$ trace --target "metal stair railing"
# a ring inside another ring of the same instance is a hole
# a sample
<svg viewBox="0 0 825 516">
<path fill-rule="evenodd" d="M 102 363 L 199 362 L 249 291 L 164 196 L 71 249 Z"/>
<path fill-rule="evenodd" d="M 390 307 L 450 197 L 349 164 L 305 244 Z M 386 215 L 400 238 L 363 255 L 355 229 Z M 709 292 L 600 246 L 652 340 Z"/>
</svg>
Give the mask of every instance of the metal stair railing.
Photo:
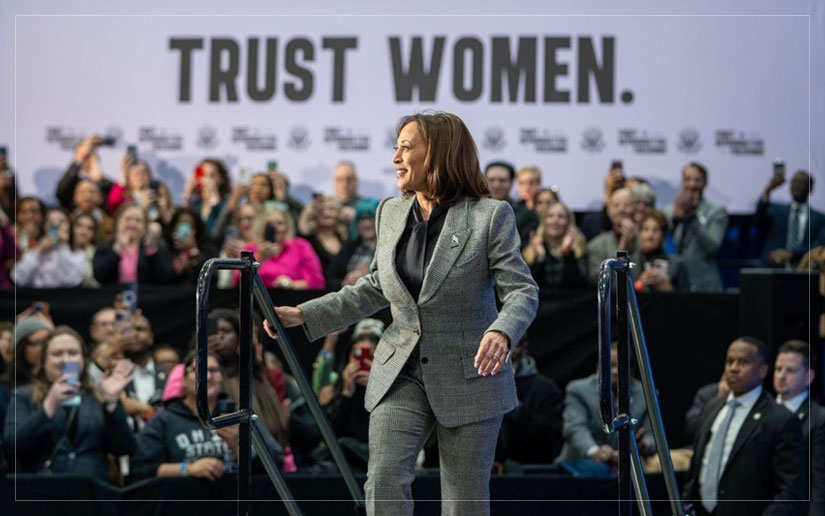
<svg viewBox="0 0 825 516">
<path fill-rule="evenodd" d="M 252 347 L 252 321 L 253 299 L 269 323 L 279 334 L 277 341 L 288 365 L 302 393 L 354 501 L 356 514 L 365 514 L 364 494 L 357 483 L 329 422 L 309 382 L 287 334 L 276 315 L 268 292 L 257 271 L 259 266 L 251 252 L 242 252 L 240 259 L 213 258 L 207 261 L 202 268 L 199 276 L 196 297 L 196 344 L 197 348 L 196 383 L 198 417 L 205 428 L 214 429 L 239 424 L 238 516 L 248 516 L 251 500 L 251 470 L 252 448 L 256 452 L 287 510 L 291 516 L 298 516 L 302 514 L 265 442 L 265 430 L 252 409 L 252 390 L 254 353 Z M 210 412 L 207 396 L 207 332 L 210 288 L 214 271 L 219 269 L 239 270 L 241 274 L 240 286 L 239 409 L 233 413 L 214 416 Z"/>
<path fill-rule="evenodd" d="M 631 270 L 633 266 L 626 251 L 619 251 L 616 258 L 603 260 L 600 266 L 598 281 L 599 363 L 600 415 L 604 431 L 608 433 L 619 432 L 619 511 L 621 516 L 630 516 L 633 512 L 633 492 L 641 515 L 652 516 L 653 512 L 633 428 L 638 422 L 630 412 L 630 343 L 632 339 L 645 401 L 673 515 L 686 516 L 694 514 L 692 508 L 683 504 L 677 484 L 663 423 L 645 339 Z M 614 403 L 611 366 L 612 318 L 610 298 L 612 291 L 612 275 L 616 274 L 616 319 L 618 338 L 617 352 L 619 369 L 617 386 L 618 414 L 614 409 Z"/>
</svg>

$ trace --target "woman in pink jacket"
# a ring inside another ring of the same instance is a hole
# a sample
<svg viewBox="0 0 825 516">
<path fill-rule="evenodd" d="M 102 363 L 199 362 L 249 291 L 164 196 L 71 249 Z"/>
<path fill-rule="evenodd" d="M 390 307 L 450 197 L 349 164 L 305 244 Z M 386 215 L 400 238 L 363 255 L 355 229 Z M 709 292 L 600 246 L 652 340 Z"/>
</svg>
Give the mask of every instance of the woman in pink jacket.
<svg viewBox="0 0 825 516">
<path fill-rule="evenodd" d="M 319 258 L 308 241 L 295 235 L 294 223 L 287 209 L 276 205 L 264 207 L 263 214 L 257 223 L 256 233 L 257 241 L 248 243 L 244 249 L 253 252 L 260 263 L 259 274 L 265 285 L 270 288 L 303 289 L 314 289 L 319 290 L 325 288 L 325 281 Z M 236 272 L 235 285 L 239 280 L 240 274 Z"/>
</svg>

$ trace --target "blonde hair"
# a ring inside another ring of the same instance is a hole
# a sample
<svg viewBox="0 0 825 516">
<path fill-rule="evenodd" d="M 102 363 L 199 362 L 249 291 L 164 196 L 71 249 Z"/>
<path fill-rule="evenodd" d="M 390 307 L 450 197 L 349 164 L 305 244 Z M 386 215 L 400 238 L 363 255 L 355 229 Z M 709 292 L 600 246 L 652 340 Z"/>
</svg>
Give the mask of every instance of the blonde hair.
<svg viewBox="0 0 825 516">
<path fill-rule="evenodd" d="M 322 205 L 329 203 L 334 205 L 338 211 L 339 215 L 339 219 L 333 228 L 339 239 L 341 239 L 342 243 L 348 239 L 349 232 L 345 224 L 340 219 L 340 213 L 342 209 L 342 204 L 335 196 L 325 195 L 320 198 Z M 317 230 L 317 221 L 315 217 L 311 217 L 307 222 L 307 226 L 308 234 L 315 234 Z"/>
<path fill-rule="evenodd" d="M 551 209 L 559 205 L 566 214 L 568 222 L 566 231 L 574 230 L 575 234 L 574 240 L 579 241 L 585 238 L 578 228 L 575 222 L 575 216 L 568 206 L 561 202 L 557 201 L 550 204 L 541 220 L 539 221 L 539 225 L 536 231 L 541 241 L 548 249 L 551 255 L 557 258 L 561 256 L 562 252 L 561 248 L 551 248 L 548 241 L 545 221 Z M 527 245 L 522 252 L 523 257 L 528 265 L 532 265 L 535 261 L 535 251 L 531 245 Z M 582 245 L 573 246 L 574 252 L 578 249 L 583 249 Z M 582 257 L 576 253 L 576 258 Z"/>
<path fill-rule="evenodd" d="M 520 167 L 516 173 L 517 178 L 523 175 L 529 174 L 541 184 L 542 179 L 541 174 L 541 170 L 536 166 L 526 166 Z"/>
</svg>

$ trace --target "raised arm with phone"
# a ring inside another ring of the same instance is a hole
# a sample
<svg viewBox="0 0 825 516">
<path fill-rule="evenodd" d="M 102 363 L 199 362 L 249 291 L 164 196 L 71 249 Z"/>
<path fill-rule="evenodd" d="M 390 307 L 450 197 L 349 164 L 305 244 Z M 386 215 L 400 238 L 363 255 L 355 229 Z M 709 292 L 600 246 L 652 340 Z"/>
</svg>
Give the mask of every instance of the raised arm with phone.
<svg viewBox="0 0 825 516">
<path fill-rule="evenodd" d="M 777 159 L 774 163 L 774 170 L 757 203 L 756 218 L 757 223 L 766 233 L 766 243 L 762 258 L 763 265 L 771 267 L 793 267 L 799 262 L 803 255 L 813 248 L 825 244 L 825 215 L 809 206 L 808 200 L 814 185 L 813 177 L 806 170 L 798 170 L 790 179 L 790 203 L 770 202 L 770 194 L 785 182 L 785 166 L 783 161 Z"/>
</svg>

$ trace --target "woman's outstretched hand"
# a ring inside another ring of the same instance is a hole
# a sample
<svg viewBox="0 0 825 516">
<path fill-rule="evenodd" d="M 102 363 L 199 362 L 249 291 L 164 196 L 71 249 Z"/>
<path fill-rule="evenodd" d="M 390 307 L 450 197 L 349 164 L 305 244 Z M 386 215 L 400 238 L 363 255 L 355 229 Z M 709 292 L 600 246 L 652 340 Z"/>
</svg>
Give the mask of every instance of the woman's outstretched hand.
<svg viewBox="0 0 825 516">
<path fill-rule="evenodd" d="M 301 325 L 305 323 L 306 321 L 302 312 L 299 307 L 280 306 L 282 307 L 273 307 L 277 315 L 283 326 L 287 328 Z M 274 328 L 270 326 L 267 320 L 264 320 L 264 329 L 271 339 L 277 339 L 278 335 Z"/>
</svg>

